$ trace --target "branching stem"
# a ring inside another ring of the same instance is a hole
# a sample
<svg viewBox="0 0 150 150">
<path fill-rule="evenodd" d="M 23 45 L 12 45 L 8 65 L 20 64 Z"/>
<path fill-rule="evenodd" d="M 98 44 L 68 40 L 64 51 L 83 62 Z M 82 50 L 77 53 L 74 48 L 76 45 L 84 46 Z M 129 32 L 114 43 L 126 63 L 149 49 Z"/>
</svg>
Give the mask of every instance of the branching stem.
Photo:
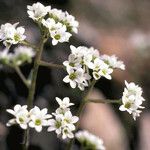
<svg viewBox="0 0 150 150">
<path fill-rule="evenodd" d="M 30 85 L 28 81 L 24 75 L 21 71 L 19 67 L 17 65 L 15 68 L 16 72 L 20 78 L 26 86 L 28 89 Z"/>
<path fill-rule="evenodd" d="M 39 61 L 39 65 L 44 67 L 53 68 L 64 69 L 66 68 L 62 65 L 52 63 L 43 61 Z"/>
</svg>

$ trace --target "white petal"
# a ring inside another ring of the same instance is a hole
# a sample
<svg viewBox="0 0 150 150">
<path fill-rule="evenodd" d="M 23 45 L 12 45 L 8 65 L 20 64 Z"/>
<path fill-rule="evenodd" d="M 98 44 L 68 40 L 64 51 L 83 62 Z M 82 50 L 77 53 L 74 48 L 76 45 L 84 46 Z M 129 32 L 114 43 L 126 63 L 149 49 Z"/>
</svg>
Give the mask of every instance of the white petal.
<svg viewBox="0 0 150 150">
<path fill-rule="evenodd" d="M 14 115 L 15 115 L 15 112 L 13 110 L 9 109 L 6 110 L 6 111 L 11 114 Z"/>
<path fill-rule="evenodd" d="M 20 124 L 20 127 L 23 129 L 27 129 L 27 124 Z"/>
<path fill-rule="evenodd" d="M 57 129 L 55 127 L 51 126 L 47 129 L 48 132 L 55 131 Z"/>
<path fill-rule="evenodd" d="M 34 128 L 35 126 L 35 125 L 32 121 L 30 122 L 29 123 L 29 127 Z"/>
<path fill-rule="evenodd" d="M 52 45 L 57 45 L 58 41 L 54 39 L 52 41 Z"/>
<path fill-rule="evenodd" d="M 67 75 L 63 80 L 63 82 L 68 83 L 70 82 L 69 75 Z"/>
<path fill-rule="evenodd" d="M 70 81 L 70 85 L 72 88 L 76 88 L 76 82 L 74 81 Z"/>
<path fill-rule="evenodd" d="M 57 97 L 55 98 L 59 105 L 61 105 L 62 104 L 62 100 L 59 98 Z"/>
<path fill-rule="evenodd" d="M 42 126 L 35 126 L 35 129 L 37 132 L 41 132 L 42 130 Z"/>
<path fill-rule="evenodd" d="M 125 105 L 121 105 L 119 108 L 120 111 L 126 111 L 127 109 L 123 106 Z"/>
</svg>

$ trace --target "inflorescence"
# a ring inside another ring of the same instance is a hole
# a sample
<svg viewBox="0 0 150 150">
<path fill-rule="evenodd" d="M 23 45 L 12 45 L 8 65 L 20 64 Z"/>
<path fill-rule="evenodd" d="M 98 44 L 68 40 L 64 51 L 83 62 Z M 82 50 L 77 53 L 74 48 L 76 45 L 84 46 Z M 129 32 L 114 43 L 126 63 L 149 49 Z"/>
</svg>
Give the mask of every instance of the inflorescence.
<svg viewBox="0 0 150 150">
<path fill-rule="evenodd" d="M 70 85 L 72 88 L 76 88 L 77 87 L 81 90 L 83 91 L 89 84 L 94 77 L 95 80 L 99 80 L 102 77 L 104 77 L 110 80 L 112 78 L 111 75 L 114 69 L 116 68 L 124 70 L 125 68 L 125 66 L 122 61 L 118 61 L 116 56 L 100 55 L 99 51 L 98 50 L 93 48 L 94 47 L 88 48 L 84 46 L 80 46 L 76 48 L 76 47 L 72 45 L 70 46 L 71 52 L 71 53 L 68 58 L 68 60 L 63 62 L 63 63 L 66 68 L 68 75 L 62 80 L 66 83 L 70 83 Z"/>
<path fill-rule="evenodd" d="M 74 47 L 76 46 L 70 45 L 71 53 L 68 57 L 68 60 L 64 61 L 63 64 L 65 67 L 67 72 L 67 76 L 62 80 L 66 83 L 70 84 L 71 88 L 78 88 L 83 91 L 90 85 L 92 80 L 98 81 L 102 77 L 108 79 L 112 79 L 112 74 L 114 69 L 118 69 L 125 70 L 125 66 L 123 62 L 119 60 L 115 55 L 110 56 L 106 55 L 101 55 L 99 50 L 95 49 L 92 47 L 89 48 L 84 46 Z M 62 100 L 56 96 L 56 101 L 58 102 L 59 106 L 54 113 L 48 114 L 48 108 L 41 109 L 36 106 L 29 110 L 27 105 L 22 106 L 18 104 L 14 106 L 14 109 L 7 109 L 7 112 L 13 115 L 15 117 L 7 122 L 7 126 L 18 124 L 21 128 L 25 130 L 30 127 L 30 128 L 34 128 L 37 132 L 41 132 L 43 127 L 48 126 L 47 132 L 56 131 L 57 136 L 63 139 L 70 138 L 74 138 L 74 133 L 76 130 L 76 124 L 79 120 L 78 116 L 73 116 L 70 110 L 70 106 L 74 105 L 67 96 Z M 59 43 L 68 42 L 73 33 L 78 33 L 78 28 L 79 24 L 75 17 L 71 15 L 67 12 L 53 8 L 50 6 L 45 6 L 38 2 L 31 6 L 27 6 L 27 12 L 30 18 L 36 23 L 37 23 L 41 31 L 42 35 L 45 39 L 52 38 L 52 45 L 55 45 Z M 37 48 L 35 48 L 25 41 L 26 38 L 25 33 L 25 29 L 17 23 L 13 24 L 7 23 L 0 26 L 0 41 L 2 41 L 5 47 L 0 53 L 0 64 L 15 68 L 25 63 L 31 63 L 33 58 L 37 53 Z M 139 118 L 141 111 L 145 107 L 141 106 L 144 100 L 142 96 L 142 90 L 139 86 L 132 82 L 128 84 L 126 80 L 125 83 L 126 86 L 123 93 L 122 99 L 122 105 L 119 107 L 120 111 L 126 111 L 133 116 L 135 121 L 138 116 Z M 87 131 L 78 131 L 75 135 L 78 141 L 82 144 L 84 148 L 89 148 L 93 150 L 105 150 L 102 140 L 98 137 L 93 135 Z M 12 50 L 10 46 L 20 44 L 22 45 L 16 47 Z"/>
</svg>

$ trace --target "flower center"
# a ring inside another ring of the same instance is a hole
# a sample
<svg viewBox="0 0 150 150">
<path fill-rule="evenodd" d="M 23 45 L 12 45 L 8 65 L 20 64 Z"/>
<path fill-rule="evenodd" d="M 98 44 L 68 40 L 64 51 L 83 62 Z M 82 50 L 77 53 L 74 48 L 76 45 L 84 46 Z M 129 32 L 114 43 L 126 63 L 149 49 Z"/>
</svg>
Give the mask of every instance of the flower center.
<svg viewBox="0 0 150 150">
<path fill-rule="evenodd" d="M 57 127 L 55 128 L 60 128 L 62 124 L 61 123 L 60 121 L 57 121 L 55 125 Z"/>
<path fill-rule="evenodd" d="M 40 119 L 36 119 L 35 121 L 35 125 L 39 126 L 40 124 L 41 126 L 41 120 Z"/>
<path fill-rule="evenodd" d="M 125 105 L 125 108 L 129 109 L 131 107 L 131 103 L 129 102 L 128 101 Z"/>
<path fill-rule="evenodd" d="M 94 74 L 97 79 L 100 77 L 98 73 L 95 72 Z"/>
<path fill-rule="evenodd" d="M 20 40 L 20 36 L 17 34 L 15 34 L 14 37 L 15 41 L 19 41 Z"/>
<path fill-rule="evenodd" d="M 103 74 L 106 75 L 107 73 L 107 71 L 106 70 L 102 70 Z"/>
<path fill-rule="evenodd" d="M 24 120 L 21 116 L 19 119 L 20 124 L 21 123 L 25 122 L 24 121 Z"/>
<path fill-rule="evenodd" d="M 69 76 L 70 79 L 73 80 L 77 77 L 77 74 L 75 73 L 71 73 Z"/>
<path fill-rule="evenodd" d="M 70 66 L 75 67 L 75 64 L 73 63 L 69 63 Z"/>
<path fill-rule="evenodd" d="M 58 40 L 62 37 L 58 34 L 57 34 L 53 37 L 57 40 Z"/>
<path fill-rule="evenodd" d="M 64 133 L 67 134 L 68 132 L 67 128 L 66 130 L 65 128 Z"/>
<path fill-rule="evenodd" d="M 69 119 L 65 119 L 63 120 L 67 123 L 70 123 L 70 120 Z"/>
</svg>

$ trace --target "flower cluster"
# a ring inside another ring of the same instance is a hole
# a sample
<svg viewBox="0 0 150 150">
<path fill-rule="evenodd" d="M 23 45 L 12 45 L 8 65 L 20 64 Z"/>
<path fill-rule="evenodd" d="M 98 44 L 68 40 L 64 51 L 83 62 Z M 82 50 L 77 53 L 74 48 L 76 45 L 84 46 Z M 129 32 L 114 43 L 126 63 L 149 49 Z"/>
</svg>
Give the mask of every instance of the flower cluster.
<svg viewBox="0 0 150 150">
<path fill-rule="evenodd" d="M 52 9 L 51 8 L 50 6 L 46 6 L 46 7 L 42 4 L 38 2 L 36 3 L 35 3 L 31 6 L 27 6 L 28 10 L 27 13 L 28 13 L 30 18 L 31 18 L 35 21 L 39 23 L 37 24 L 42 24 L 43 29 L 44 29 L 49 33 L 48 36 L 50 36 L 52 39 L 52 44 L 55 45 L 59 42 L 61 43 L 66 42 L 68 42 L 70 37 L 71 37 L 73 32 L 76 33 L 78 32 L 78 28 L 77 30 L 79 24 L 75 19 L 75 17 L 71 15 L 67 12 L 63 12 L 62 10 L 54 9 L 56 8 Z"/>
<path fill-rule="evenodd" d="M 70 47 L 71 51 L 71 53 L 68 58 L 68 60 L 63 62 L 63 65 L 66 66 L 66 71 L 67 69 L 68 75 L 62 80 L 66 83 L 70 83 L 70 85 L 72 88 L 76 88 L 77 85 L 80 90 L 84 90 L 86 86 L 87 87 L 89 82 L 92 77 L 96 80 L 101 79 L 99 78 L 104 77 L 108 79 L 111 79 L 111 74 L 115 68 L 119 68 L 123 70 L 125 69 L 125 66 L 122 61 L 118 61 L 116 56 L 112 56 L 102 55 L 101 57 L 98 50 L 93 48 L 94 47 L 89 48 L 82 46 L 77 47 L 77 48 L 71 45 Z"/>
<path fill-rule="evenodd" d="M 83 148 L 89 150 L 105 150 L 105 148 L 103 144 L 103 140 L 96 136 L 92 134 L 85 130 L 81 131 L 78 131 L 75 135 L 76 139 L 80 142 Z"/>
<path fill-rule="evenodd" d="M 6 111 L 14 116 L 14 118 L 9 120 L 7 124 L 7 126 L 11 126 L 12 125 L 17 124 L 23 129 L 27 129 L 28 127 L 28 126 L 32 128 L 36 128 L 34 129 L 38 132 L 41 132 L 42 131 L 42 127 L 44 126 L 48 126 L 48 118 L 49 120 L 52 116 L 49 114 L 47 114 L 47 111 L 49 111 L 45 108 L 41 110 L 36 106 L 29 111 L 28 112 L 27 107 L 26 105 L 22 106 L 17 104 L 17 105 L 14 106 L 14 110 L 10 109 L 7 109 Z"/>
<path fill-rule="evenodd" d="M 73 131 L 75 130 L 75 126 L 74 124 L 78 121 L 78 117 L 77 116 L 73 116 L 71 112 L 69 107 L 75 104 L 71 103 L 70 104 L 70 99 L 67 97 L 65 97 L 62 101 L 60 98 L 56 97 L 56 101 L 58 102 L 59 106 L 60 107 L 56 109 L 55 113 L 53 113 L 54 119 L 50 119 L 48 122 L 49 126 L 48 130 L 49 132 L 54 131 L 55 131 L 57 135 L 63 139 L 69 138 L 73 138 L 74 136 Z"/>
<path fill-rule="evenodd" d="M 141 112 L 142 112 L 142 111 L 138 109 L 142 109 L 145 107 L 141 106 L 144 100 L 145 100 L 142 96 L 142 91 L 141 86 L 140 88 L 137 84 L 136 86 L 135 83 L 131 82 L 132 83 L 127 83 L 127 81 L 125 81 L 126 88 L 124 90 L 122 98 L 122 104 L 119 109 L 122 111 L 126 111 L 133 116 L 134 120 L 136 120 L 136 117 L 139 117 Z"/>
<path fill-rule="evenodd" d="M 16 26 L 20 23 L 17 23 L 13 24 L 7 23 L 3 25 L 1 25 L 0 32 L 0 41 L 3 41 L 3 44 L 8 48 L 13 44 L 17 44 L 23 41 L 26 37 L 24 34 L 25 30 L 23 27 L 18 27 Z"/>
<path fill-rule="evenodd" d="M 33 56 L 34 58 L 35 54 L 35 53 L 32 48 L 24 46 L 18 46 L 20 47 L 16 47 L 13 52 L 8 52 L 10 51 L 6 48 L 2 51 L 0 51 L 0 63 L 4 65 L 13 66 L 19 66 L 26 62 L 31 63 L 32 59 Z"/>
<path fill-rule="evenodd" d="M 125 66 L 123 62 L 124 61 L 120 61 L 116 60 L 119 59 L 114 55 L 110 56 L 106 55 L 102 55 L 101 58 L 104 62 L 110 66 L 110 67 L 115 69 L 116 68 L 123 70 L 125 70 Z"/>
</svg>

